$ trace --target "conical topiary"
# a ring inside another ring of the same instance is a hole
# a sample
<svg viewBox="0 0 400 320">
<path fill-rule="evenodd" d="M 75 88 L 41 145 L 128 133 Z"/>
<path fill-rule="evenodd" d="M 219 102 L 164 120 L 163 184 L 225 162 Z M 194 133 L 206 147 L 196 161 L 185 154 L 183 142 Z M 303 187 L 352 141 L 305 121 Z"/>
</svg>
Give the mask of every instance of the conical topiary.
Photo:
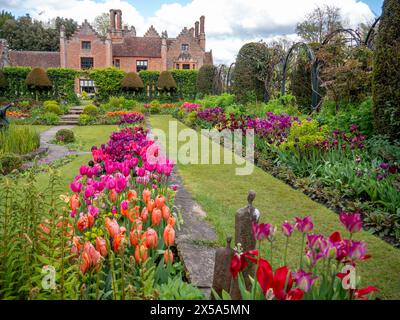
<svg viewBox="0 0 400 320">
<path fill-rule="evenodd" d="M 395 140 L 400 139 L 400 57 L 400 0 L 385 0 L 383 6 L 383 10 L 376 39 L 374 55 L 373 78 L 373 104 L 374 128 L 376 133 L 389 136 Z"/>
<path fill-rule="evenodd" d="M 163 71 L 160 75 L 157 82 L 157 87 L 159 91 L 164 92 L 171 92 L 177 89 L 177 85 L 172 75 L 169 71 Z"/>
<path fill-rule="evenodd" d="M 139 91 L 143 89 L 144 87 L 143 81 L 142 80 L 139 75 L 135 72 L 128 72 L 124 77 L 121 82 L 121 87 L 126 90 L 131 91 Z"/>
<path fill-rule="evenodd" d="M 33 68 L 27 76 L 26 79 L 26 84 L 28 87 L 32 87 L 38 89 L 42 89 L 49 88 L 53 85 L 52 84 L 48 76 L 46 71 L 42 68 Z"/>
<path fill-rule="evenodd" d="M 203 95 L 212 94 L 213 81 L 217 68 L 213 65 L 203 65 L 199 70 L 197 80 L 197 89 L 198 93 Z"/>
<path fill-rule="evenodd" d="M 8 82 L 6 77 L 2 71 L 0 69 L 0 89 L 4 89 L 8 86 Z"/>
</svg>

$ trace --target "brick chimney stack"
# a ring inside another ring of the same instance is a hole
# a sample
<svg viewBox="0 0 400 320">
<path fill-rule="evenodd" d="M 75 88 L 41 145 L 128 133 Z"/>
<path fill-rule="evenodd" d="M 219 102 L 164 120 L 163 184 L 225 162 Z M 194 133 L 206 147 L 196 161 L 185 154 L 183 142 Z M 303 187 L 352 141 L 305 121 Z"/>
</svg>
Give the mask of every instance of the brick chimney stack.
<svg viewBox="0 0 400 320">
<path fill-rule="evenodd" d="M 205 51 L 206 47 L 206 43 L 205 28 L 205 18 L 206 17 L 202 16 L 200 18 L 200 31 L 199 40 L 199 44 L 202 50 Z"/>
<path fill-rule="evenodd" d="M 116 9 L 116 29 L 120 31 L 121 29 L 122 31 L 122 11 L 118 9 L 117 11 Z"/>
<path fill-rule="evenodd" d="M 62 68 L 66 68 L 67 59 L 66 44 L 65 26 L 63 25 L 61 25 L 60 30 L 60 67 Z"/>
<path fill-rule="evenodd" d="M 199 35 L 199 21 L 196 21 L 195 24 L 195 38 L 198 39 Z"/>
<path fill-rule="evenodd" d="M 110 9 L 110 27 L 113 32 L 115 29 L 115 15 L 116 13 L 114 9 Z"/>
</svg>

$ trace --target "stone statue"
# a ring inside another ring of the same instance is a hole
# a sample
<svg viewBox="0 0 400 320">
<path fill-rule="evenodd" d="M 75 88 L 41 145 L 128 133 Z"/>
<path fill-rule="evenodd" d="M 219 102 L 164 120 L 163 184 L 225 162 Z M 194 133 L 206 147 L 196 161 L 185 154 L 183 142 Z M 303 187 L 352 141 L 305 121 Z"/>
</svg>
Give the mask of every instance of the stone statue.
<svg viewBox="0 0 400 320">
<path fill-rule="evenodd" d="M 0 107 L 0 128 L 5 127 L 7 127 L 9 123 L 6 117 L 7 110 L 13 106 L 14 105 L 12 102 L 11 104 L 4 106 Z"/>
<path fill-rule="evenodd" d="M 232 277 L 230 273 L 230 267 L 231 261 L 234 255 L 234 251 L 231 246 L 232 237 L 228 237 L 226 241 L 226 247 L 218 248 L 215 254 L 215 263 L 214 270 L 213 283 L 212 287 L 219 296 L 221 296 L 223 290 L 229 293 L 231 284 Z M 212 293 L 211 298 L 215 299 L 214 295 Z"/>
</svg>

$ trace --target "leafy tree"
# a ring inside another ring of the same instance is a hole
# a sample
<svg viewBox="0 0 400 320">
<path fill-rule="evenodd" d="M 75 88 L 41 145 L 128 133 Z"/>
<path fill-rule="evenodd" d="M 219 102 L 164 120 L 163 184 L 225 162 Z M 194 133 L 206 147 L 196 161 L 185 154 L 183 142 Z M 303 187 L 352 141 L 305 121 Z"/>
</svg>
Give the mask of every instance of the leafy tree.
<svg viewBox="0 0 400 320">
<path fill-rule="evenodd" d="M 98 33 L 104 38 L 106 37 L 110 26 L 110 18 L 109 13 L 102 13 L 102 14 L 94 18 L 93 26 Z"/>
<path fill-rule="evenodd" d="M 213 79 L 216 71 L 216 67 L 213 65 L 203 65 L 199 70 L 197 80 L 197 92 L 202 95 L 212 94 L 212 89 Z"/>
<path fill-rule="evenodd" d="M 314 11 L 306 15 L 305 20 L 296 26 L 296 33 L 303 39 L 308 42 L 313 43 L 321 43 L 329 33 L 333 31 L 342 27 L 344 23 L 341 16 L 339 8 L 332 6 L 324 5 L 326 6 L 320 7 L 318 5 Z"/>
<path fill-rule="evenodd" d="M 56 29 L 58 34 L 60 33 L 60 29 L 62 25 L 65 27 L 65 33 L 67 38 L 70 38 L 78 28 L 78 24 L 75 20 L 68 18 L 57 17 L 55 20 L 55 29 Z M 57 39 L 58 41 L 58 36 Z"/>
<path fill-rule="evenodd" d="M 373 96 L 374 129 L 377 133 L 389 135 L 393 139 L 400 139 L 400 42 L 400 4 L 399 0 L 384 0 L 383 10 L 375 44 L 376 48 L 374 52 Z"/>
<path fill-rule="evenodd" d="M 11 13 L 4 10 L 3 9 L 0 13 L 0 38 L 2 38 L 4 37 L 3 33 L 2 28 L 4 24 L 7 20 L 14 20 L 14 16 Z"/>
</svg>

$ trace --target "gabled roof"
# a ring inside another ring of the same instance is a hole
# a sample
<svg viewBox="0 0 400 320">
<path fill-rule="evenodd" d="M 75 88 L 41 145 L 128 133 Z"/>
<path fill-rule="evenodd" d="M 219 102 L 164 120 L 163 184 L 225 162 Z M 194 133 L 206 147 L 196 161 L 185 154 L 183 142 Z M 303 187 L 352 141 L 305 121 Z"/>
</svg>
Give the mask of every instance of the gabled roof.
<svg viewBox="0 0 400 320">
<path fill-rule="evenodd" d="M 60 52 L 36 51 L 9 51 L 9 58 L 11 66 L 20 66 L 41 67 L 46 69 L 49 68 L 53 68 L 60 67 Z"/>
<path fill-rule="evenodd" d="M 146 57 L 161 58 L 161 47 L 162 39 L 154 37 L 124 37 L 122 43 L 117 43 L 113 44 L 113 56 L 120 57 Z"/>
<path fill-rule="evenodd" d="M 158 32 L 156 30 L 152 24 L 150 27 L 144 35 L 144 37 L 156 37 L 160 38 L 160 36 Z"/>
</svg>

